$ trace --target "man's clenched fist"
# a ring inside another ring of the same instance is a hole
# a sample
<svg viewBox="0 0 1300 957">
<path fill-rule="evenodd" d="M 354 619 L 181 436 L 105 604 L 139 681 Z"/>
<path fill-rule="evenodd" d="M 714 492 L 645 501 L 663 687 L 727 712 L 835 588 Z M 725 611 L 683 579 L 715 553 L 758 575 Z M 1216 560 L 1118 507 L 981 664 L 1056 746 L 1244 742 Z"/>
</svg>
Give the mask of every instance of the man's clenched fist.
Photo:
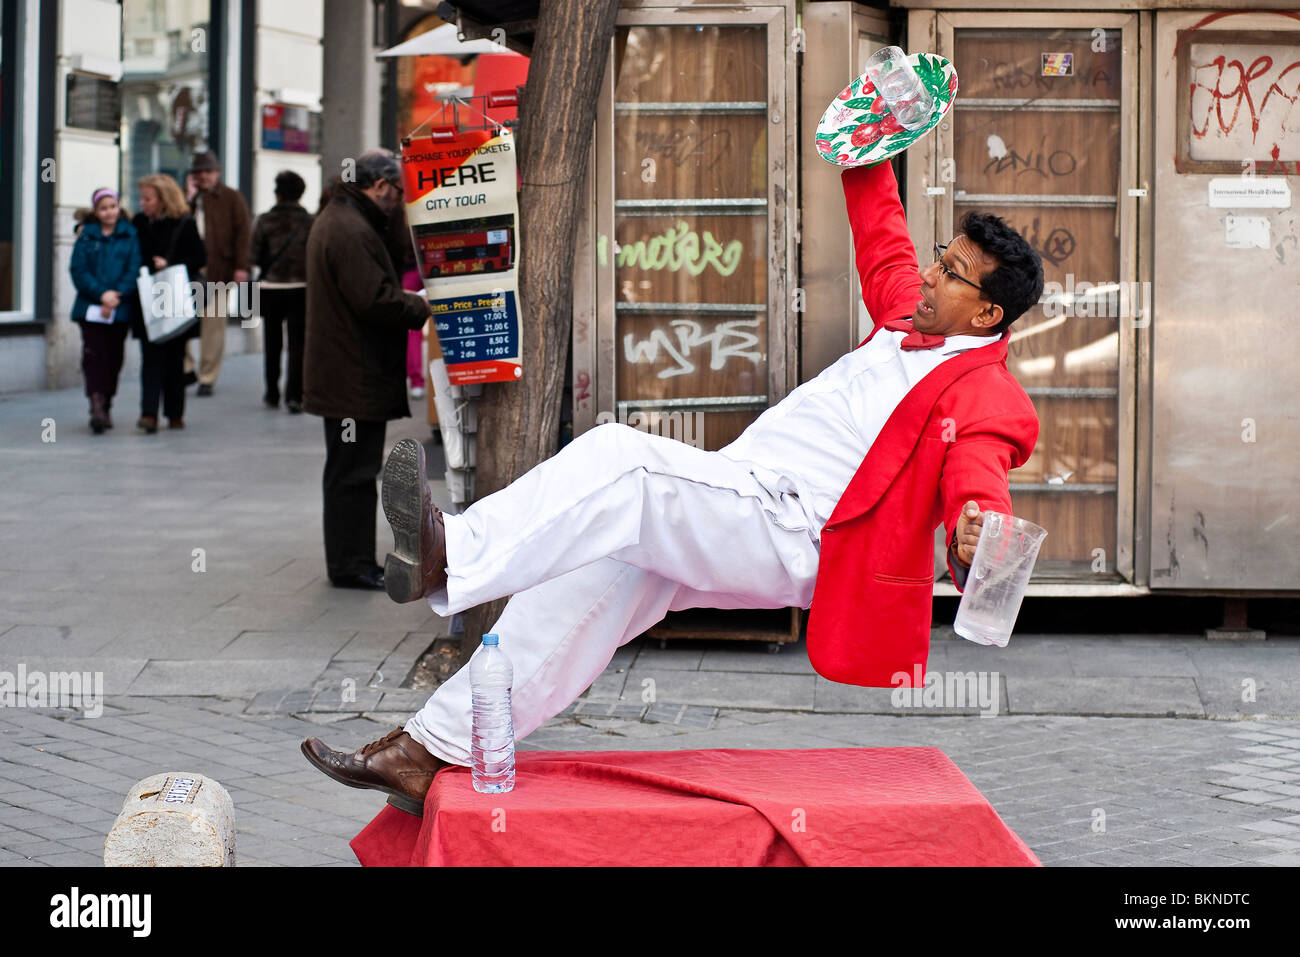
<svg viewBox="0 0 1300 957">
<path fill-rule="evenodd" d="M 978 503 L 972 500 L 965 504 L 956 526 L 955 539 L 956 548 L 955 557 L 962 565 L 969 567 L 972 562 L 982 529 L 984 514 L 979 508 Z"/>
</svg>

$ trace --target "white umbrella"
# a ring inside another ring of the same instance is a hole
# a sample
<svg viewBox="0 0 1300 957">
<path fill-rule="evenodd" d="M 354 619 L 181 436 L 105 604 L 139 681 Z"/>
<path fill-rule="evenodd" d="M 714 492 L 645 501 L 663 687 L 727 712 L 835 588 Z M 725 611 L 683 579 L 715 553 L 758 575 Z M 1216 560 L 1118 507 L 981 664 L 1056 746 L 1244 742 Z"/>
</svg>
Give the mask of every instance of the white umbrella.
<svg viewBox="0 0 1300 957">
<path fill-rule="evenodd" d="M 479 39 L 464 41 L 458 39 L 459 30 L 454 24 L 445 24 L 377 54 L 378 57 L 437 55 L 454 56 L 466 56 L 487 53 L 500 53 L 515 54 L 511 49 L 487 39 Z"/>
</svg>

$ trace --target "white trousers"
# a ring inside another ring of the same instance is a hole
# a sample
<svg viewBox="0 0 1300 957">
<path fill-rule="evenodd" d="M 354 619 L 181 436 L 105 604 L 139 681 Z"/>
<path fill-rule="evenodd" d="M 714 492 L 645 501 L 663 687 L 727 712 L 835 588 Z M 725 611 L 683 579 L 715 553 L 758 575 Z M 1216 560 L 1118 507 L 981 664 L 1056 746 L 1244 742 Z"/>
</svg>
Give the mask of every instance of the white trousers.
<svg viewBox="0 0 1300 957">
<path fill-rule="evenodd" d="M 773 608 L 810 606 L 819 558 L 819 540 L 796 496 L 767 489 L 742 462 L 617 424 L 606 424 L 589 431 L 508 487 L 474 504 L 461 515 L 446 515 L 448 586 L 429 597 L 431 607 L 444 617 L 505 596 L 512 596 L 493 629 L 514 668 L 512 707 L 516 739 L 521 739 L 570 704 L 603 672 L 617 649 L 660 621 L 668 611 L 690 608 Z M 404 729 L 438 758 L 459 765 L 470 765 L 471 700 L 467 665 L 441 686 Z"/>
</svg>

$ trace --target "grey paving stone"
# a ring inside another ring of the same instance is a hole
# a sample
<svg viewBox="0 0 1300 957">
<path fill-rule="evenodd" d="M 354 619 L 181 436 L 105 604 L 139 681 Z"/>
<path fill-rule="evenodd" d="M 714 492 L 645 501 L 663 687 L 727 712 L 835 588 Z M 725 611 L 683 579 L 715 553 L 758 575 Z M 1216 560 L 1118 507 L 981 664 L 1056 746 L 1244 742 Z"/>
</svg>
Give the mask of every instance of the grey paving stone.
<svg viewBox="0 0 1300 957">
<path fill-rule="evenodd" d="M 1287 749 L 1268 745 L 1256 745 L 1250 747 L 1242 748 L 1243 751 L 1258 756 L 1274 757 L 1288 761 L 1294 760 Z"/>
<path fill-rule="evenodd" d="M 1024 677 L 1011 677 L 1006 679 L 1010 711 L 1014 714 L 1034 713 L 1127 716 L 1138 715 L 1161 716 L 1205 716 L 1194 679 L 1188 677 L 1148 678 L 1116 677 L 1086 677 L 1067 679 Z"/>
<path fill-rule="evenodd" d="M 709 728 L 718 710 L 713 708 L 685 705 L 674 705 L 657 703 L 647 708 L 642 720 L 651 723 L 659 723 L 690 727 Z"/>
<path fill-rule="evenodd" d="M 1208 641 L 1189 645 L 1187 653 L 1203 675 L 1234 678 L 1251 677 L 1259 679 L 1266 675 L 1290 678 L 1300 678 L 1300 639 L 1292 637 L 1278 637 L 1259 643 L 1223 644 Z"/>
<path fill-rule="evenodd" d="M 623 699 L 639 698 L 650 686 L 642 682 L 654 681 L 655 701 L 712 706 L 724 701 L 733 706 L 769 709 L 798 709 L 811 710 L 813 706 L 814 680 L 813 676 L 769 674 L 749 674 L 650 669 L 642 669 L 639 664 L 628 673 Z"/>
<path fill-rule="evenodd" d="M 1246 690 L 1242 678 L 1230 678 L 1217 675 L 1197 677 L 1197 685 L 1208 715 L 1227 717 L 1265 715 L 1281 717 L 1300 717 L 1300 677 L 1285 677 L 1269 672 L 1264 672 L 1252 677 L 1250 700 L 1243 700 Z"/>
<path fill-rule="evenodd" d="M 634 702 L 604 701 L 594 701 L 586 699 L 581 699 L 570 706 L 566 713 L 585 716 L 626 718 L 632 720 L 640 720 L 647 710 L 647 705 Z"/>
<path fill-rule="evenodd" d="M 704 655 L 703 649 L 696 647 L 670 647 L 662 649 L 653 645 L 646 645 L 641 648 L 633 667 L 641 671 L 670 670 L 698 671 Z"/>
<path fill-rule="evenodd" d="M 147 664 L 143 658 L 134 658 L 80 655 L 54 656 L 47 653 L 8 656 L 0 646 L 0 669 L 16 675 L 19 663 L 23 664 L 28 675 L 38 672 L 45 674 L 64 672 L 91 673 L 90 686 L 92 691 L 98 686 L 104 697 L 124 692 L 131 682 Z M 77 707 L 68 711 L 82 714 L 98 705 L 102 712 L 103 699 L 96 701 L 80 702 Z"/>
<path fill-rule="evenodd" d="M 163 630 L 148 626 L 128 627 L 97 652 L 99 657 L 138 659 L 142 665 L 148 658 L 157 657 L 171 660 L 186 659 L 212 659 L 238 637 L 239 630 L 235 628 L 201 628 L 192 626 Z"/>
<path fill-rule="evenodd" d="M 129 686 L 128 694 L 145 696 L 158 694 L 221 695 L 254 695 L 268 687 L 300 687 L 311 684 L 328 663 L 328 657 L 313 659 L 209 660 L 176 661 L 152 660 Z"/>
<path fill-rule="evenodd" d="M 598 677 L 581 697 L 592 700 L 616 700 L 621 697 L 625 687 L 626 677 L 626 672 L 611 672 L 607 670 Z"/>
<path fill-rule="evenodd" d="M 333 658 L 356 634 L 354 630 L 340 631 L 313 630 L 304 632 L 282 631 L 245 631 L 217 654 L 216 659 L 250 660 L 273 659 L 298 659 L 316 660 Z"/>
<path fill-rule="evenodd" d="M 336 691 L 334 693 L 320 692 L 311 701 L 310 710 L 318 712 L 324 711 L 337 712 L 351 712 L 360 713 L 377 709 L 385 695 L 378 691 L 359 690 L 346 692 Z"/>
<path fill-rule="evenodd" d="M 779 652 L 773 653 L 764 646 L 754 643 L 744 643 L 746 647 L 711 648 L 704 651 L 699 670 L 704 671 L 725 671 L 811 675 L 816 673 L 808 658 L 804 642 L 782 645 Z"/>
<path fill-rule="evenodd" d="M 405 630 L 378 631 L 370 629 L 361 629 L 336 653 L 335 659 L 341 661 L 365 661 L 377 665 L 394 652 L 406 636 Z"/>
<path fill-rule="evenodd" d="M 1300 867 L 1300 852 L 1287 852 L 1257 859 L 1256 864 L 1284 867 Z"/>
<path fill-rule="evenodd" d="M 1212 778 L 1211 783 L 1244 790 L 1263 790 L 1274 791 L 1278 783 L 1271 780 L 1250 775 L 1237 775 L 1218 778 Z"/>
<path fill-rule="evenodd" d="M 382 692 L 377 705 L 370 709 L 374 711 L 401 712 L 409 717 L 422 708 L 430 696 L 430 692 L 412 691 L 397 689 Z"/>
<path fill-rule="evenodd" d="M 1267 804 L 1277 800 L 1277 795 L 1270 792 L 1258 791 L 1236 791 L 1222 794 L 1221 798 L 1232 801 L 1255 805 Z"/>
<path fill-rule="evenodd" d="M 379 669 L 382 673 L 386 690 L 399 687 L 419 659 L 433 644 L 439 637 L 445 637 L 445 633 L 440 634 L 436 631 L 412 631 L 407 633 L 403 639 L 391 653 L 385 657 Z"/>
<path fill-rule="evenodd" d="M 57 867 L 93 867 L 103 865 L 102 854 L 98 855 L 69 848 L 59 853 L 39 856 L 34 859 L 46 865 Z"/>
<path fill-rule="evenodd" d="M 1279 821 L 1261 821 L 1241 825 L 1242 828 L 1274 836 L 1286 837 L 1300 835 L 1300 827 Z"/>
<path fill-rule="evenodd" d="M 1118 647 L 1113 644 L 1107 645 L 1105 638 L 1086 642 L 1072 641 L 1063 643 L 1075 676 L 1106 676 L 1140 678 L 1163 677 L 1197 677 L 1200 673 L 1183 642 L 1177 639 L 1165 641 L 1128 642 Z"/>
<path fill-rule="evenodd" d="M 992 673 L 962 672 L 944 669 L 928 671 L 922 688 L 868 688 L 833 682 L 818 675 L 815 679 L 815 711 L 835 713 L 938 715 L 996 715 L 1008 711 L 1005 684 L 1000 674 Z M 928 705 L 931 700 L 947 704 Z M 908 703 L 918 701 L 916 690 L 920 691 L 919 704 Z"/>
<path fill-rule="evenodd" d="M 1295 767 L 1297 762 L 1292 759 L 1272 756 L 1253 756 L 1241 758 L 1240 764 L 1262 768 L 1279 769 Z"/>
</svg>

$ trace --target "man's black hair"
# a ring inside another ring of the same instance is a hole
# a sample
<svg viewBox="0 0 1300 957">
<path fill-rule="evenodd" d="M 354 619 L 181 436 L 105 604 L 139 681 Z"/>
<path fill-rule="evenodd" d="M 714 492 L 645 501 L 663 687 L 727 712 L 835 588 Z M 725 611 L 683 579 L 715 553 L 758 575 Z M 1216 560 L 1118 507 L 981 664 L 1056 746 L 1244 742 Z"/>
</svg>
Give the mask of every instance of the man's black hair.
<svg viewBox="0 0 1300 957">
<path fill-rule="evenodd" d="M 295 202 L 299 200 L 305 191 L 306 185 L 303 179 L 297 174 L 291 171 L 285 170 L 276 175 L 274 191 L 277 196 L 289 202 Z"/>
<path fill-rule="evenodd" d="M 991 330 L 999 334 L 1039 301 L 1044 287 L 1044 276 L 1040 257 L 1023 237 L 1001 218 L 992 214 L 970 211 L 963 218 L 959 230 L 985 253 L 999 262 L 997 268 L 982 279 L 980 285 L 988 297 L 1003 309 L 1003 320 Z"/>
</svg>

